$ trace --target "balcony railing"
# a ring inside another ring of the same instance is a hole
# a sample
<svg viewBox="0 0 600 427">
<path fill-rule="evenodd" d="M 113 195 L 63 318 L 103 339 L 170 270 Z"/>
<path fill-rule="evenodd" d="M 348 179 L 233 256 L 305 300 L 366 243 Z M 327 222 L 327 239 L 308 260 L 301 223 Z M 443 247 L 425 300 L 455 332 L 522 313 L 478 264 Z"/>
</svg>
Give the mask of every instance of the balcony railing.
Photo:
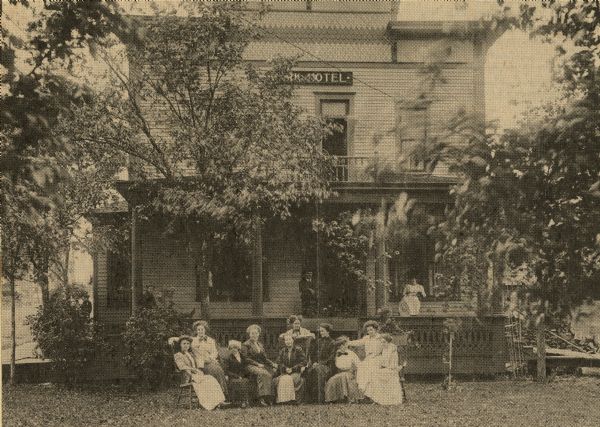
<svg viewBox="0 0 600 427">
<path fill-rule="evenodd" d="M 410 173 L 425 173 L 422 165 L 412 162 L 408 167 L 400 164 L 400 161 L 391 157 L 373 156 L 335 156 L 333 169 L 330 180 L 333 182 L 374 182 L 378 181 L 387 182 L 393 182 L 400 176 Z"/>
</svg>

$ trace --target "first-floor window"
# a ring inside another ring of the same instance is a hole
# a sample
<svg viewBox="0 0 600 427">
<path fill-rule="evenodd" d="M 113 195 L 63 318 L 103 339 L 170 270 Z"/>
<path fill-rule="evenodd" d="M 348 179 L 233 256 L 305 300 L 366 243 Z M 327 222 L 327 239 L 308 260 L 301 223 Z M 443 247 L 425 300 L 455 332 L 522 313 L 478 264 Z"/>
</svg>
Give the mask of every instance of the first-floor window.
<svg viewBox="0 0 600 427">
<path fill-rule="evenodd" d="M 211 259 L 208 283 L 209 289 L 209 299 L 213 301 L 248 302 L 252 301 L 253 275 L 252 265 L 254 261 L 253 246 L 243 241 L 234 231 L 214 243 Z M 269 297 L 268 288 L 266 260 L 263 256 L 263 300 L 267 301 Z"/>
</svg>

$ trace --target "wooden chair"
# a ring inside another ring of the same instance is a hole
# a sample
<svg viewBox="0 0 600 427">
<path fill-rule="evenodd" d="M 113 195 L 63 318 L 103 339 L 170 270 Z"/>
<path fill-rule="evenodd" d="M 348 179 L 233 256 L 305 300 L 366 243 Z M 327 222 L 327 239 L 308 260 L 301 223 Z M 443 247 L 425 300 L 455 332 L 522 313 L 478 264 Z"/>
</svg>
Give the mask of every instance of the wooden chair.
<svg viewBox="0 0 600 427">
<path fill-rule="evenodd" d="M 195 393 L 193 389 L 193 385 L 191 381 L 183 379 L 184 373 L 178 370 L 176 371 L 181 375 L 182 379 L 179 386 L 179 391 L 177 395 L 176 408 L 179 408 L 180 402 L 183 394 L 187 393 L 189 409 L 193 409 L 194 404 L 197 400 Z"/>
<path fill-rule="evenodd" d="M 178 378 L 178 382 L 179 384 L 175 408 L 179 408 L 182 396 L 187 393 L 188 403 L 189 410 L 193 409 L 194 402 L 199 403 L 196 397 L 191 380 L 186 373 L 178 369 L 177 365 L 174 362 L 175 373 Z M 173 356 L 176 352 L 175 347 L 175 343 L 169 339 L 168 343 L 172 351 Z"/>
</svg>

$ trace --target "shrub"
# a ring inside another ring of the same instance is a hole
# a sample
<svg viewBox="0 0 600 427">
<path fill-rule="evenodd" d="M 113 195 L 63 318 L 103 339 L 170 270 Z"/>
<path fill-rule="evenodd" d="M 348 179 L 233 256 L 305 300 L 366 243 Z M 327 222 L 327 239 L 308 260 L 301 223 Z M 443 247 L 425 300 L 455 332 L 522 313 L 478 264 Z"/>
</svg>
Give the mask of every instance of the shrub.
<svg viewBox="0 0 600 427">
<path fill-rule="evenodd" d="M 89 316 L 88 301 L 88 295 L 86 291 L 76 286 L 62 286 L 52 292 L 48 301 L 45 305 L 38 308 L 37 313 L 28 317 L 33 337 L 36 342 L 43 357 L 54 361 L 53 366 L 69 384 L 80 379 L 85 369 L 97 354 L 101 353 L 105 349 L 106 345 L 100 329 Z"/>
<path fill-rule="evenodd" d="M 155 388 L 165 383 L 172 375 L 174 368 L 173 356 L 172 351 L 167 342 L 168 337 L 179 336 L 185 328 L 185 318 L 170 306 L 164 305 L 142 308 L 131 316 L 127 322 L 123 336 L 124 345 L 126 353 L 125 362 L 134 372 L 138 379 L 146 382 L 150 387 Z"/>
</svg>

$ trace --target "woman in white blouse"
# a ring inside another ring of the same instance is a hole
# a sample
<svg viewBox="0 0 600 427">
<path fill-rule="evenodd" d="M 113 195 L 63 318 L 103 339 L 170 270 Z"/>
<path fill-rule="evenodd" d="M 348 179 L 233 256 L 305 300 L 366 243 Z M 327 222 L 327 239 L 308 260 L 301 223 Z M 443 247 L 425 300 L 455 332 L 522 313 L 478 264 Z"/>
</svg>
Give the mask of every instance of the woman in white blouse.
<svg viewBox="0 0 600 427">
<path fill-rule="evenodd" d="M 207 335 L 209 331 L 208 322 L 200 320 L 193 323 L 193 327 L 197 334 L 193 339 L 191 345 L 193 354 L 196 359 L 197 365 L 202 368 L 205 373 L 214 377 L 220 384 L 226 398 L 228 397 L 228 393 L 226 377 L 224 371 L 219 362 L 218 358 L 219 356 L 216 341 Z"/>
<path fill-rule="evenodd" d="M 383 345 L 379 333 L 379 325 L 377 321 L 370 320 L 364 323 L 363 329 L 366 333 L 363 337 L 357 340 L 351 341 L 347 344 L 351 347 L 364 347 L 365 354 L 365 358 L 358 364 L 357 369 L 356 378 L 359 389 L 364 395 L 368 397 L 373 394 L 374 380 L 381 365 L 381 354 L 383 349 Z"/>
<path fill-rule="evenodd" d="M 402 403 L 403 398 L 402 387 L 399 378 L 398 350 L 396 345 L 392 343 L 392 338 L 390 334 L 382 334 L 380 338 L 382 342 L 383 348 L 381 359 L 380 367 L 377 373 L 374 377 L 373 386 L 370 393 L 367 396 L 380 405 L 398 405 Z"/>
<path fill-rule="evenodd" d="M 335 362 L 335 366 L 337 373 L 328 380 L 325 389 L 325 402 L 335 402 L 346 401 L 351 404 L 361 399 L 362 395 L 359 390 L 356 380 L 356 372 L 360 359 L 354 352 L 348 349 L 348 345 L 349 339 L 345 336 L 340 336 L 335 341 L 336 348 Z"/>
</svg>

